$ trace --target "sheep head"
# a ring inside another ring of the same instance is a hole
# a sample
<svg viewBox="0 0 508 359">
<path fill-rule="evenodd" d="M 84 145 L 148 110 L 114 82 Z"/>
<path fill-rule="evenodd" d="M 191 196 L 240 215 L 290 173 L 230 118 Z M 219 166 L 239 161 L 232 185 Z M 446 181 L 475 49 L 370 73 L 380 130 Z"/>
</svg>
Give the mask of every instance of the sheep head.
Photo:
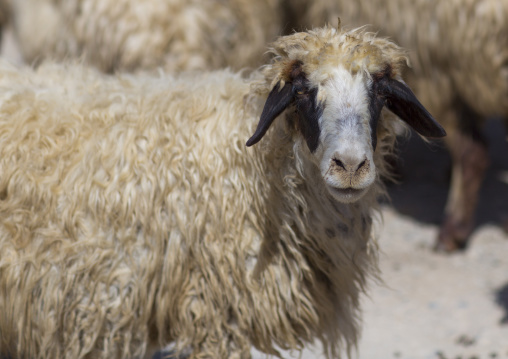
<svg viewBox="0 0 508 359">
<path fill-rule="evenodd" d="M 331 27 L 326 27 L 306 32 L 283 37 L 274 43 L 272 51 L 276 55 L 272 63 L 265 68 L 265 85 L 268 96 L 255 132 L 246 145 L 251 146 L 260 141 L 276 118 L 285 111 L 291 111 L 288 117 L 296 122 L 300 139 L 304 140 L 311 156 L 319 168 L 327 188 L 334 198 L 345 203 L 351 203 L 362 197 L 378 177 L 373 159 L 378 139 L 378 126 L 384 106 L 422 135 L 428 137 L 441 137 L 445 135 L 445 131 L 422 105 L 401 78 L 401 72 L 408 60 L 403 50 L 391 42 L 359 29 L 345 32 Z"/>
</svg>

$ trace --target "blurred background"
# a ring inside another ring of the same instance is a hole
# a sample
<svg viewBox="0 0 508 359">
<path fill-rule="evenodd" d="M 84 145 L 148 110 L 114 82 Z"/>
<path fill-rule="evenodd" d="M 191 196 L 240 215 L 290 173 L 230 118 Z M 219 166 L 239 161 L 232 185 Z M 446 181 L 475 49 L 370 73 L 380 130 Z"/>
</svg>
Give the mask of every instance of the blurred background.
<svg viewBox="0 0 508 359">
<path fill-rule="evenodd" d="M 278 36 L 328 23 L 349 28 L 367 25 L 369 30 L 391 38 L 407 49 L 412 65 L 406 80 L 425 106 L 448 131 L 445 141 L 425 142 L 414 134 L 400 137 L 397 157 L 392 160 L 398 183 L 387 183 L 391 200 L 384 203 L 378 227 L 383 283 L 372 283 L 368 297 L 364 297 L 364 332 L 358 350 L 358 358 L 455 359 L 508 358 L 508 177 L 508 150 L 506 127 L 508 116 L 508 0 L 251 0 L 119 0 L 115 1 L 97 0 L 0 0 L 1 55 L 13 62 L 37 66 L 40 61 L 78 59 L 107 73 L 163 70 L 167 72 L 209 70 L 225 67 L 254 69 L 268 60 L 267 44 Z M 302 354 L 302 358 L 319 358 L 320 349 L 310 347 Z M 264 358 L 264 354 L 253 351 L 254 358 Z M 283 353 L 288 357 L 299 357 L 294 353 Z"/>
</svg>

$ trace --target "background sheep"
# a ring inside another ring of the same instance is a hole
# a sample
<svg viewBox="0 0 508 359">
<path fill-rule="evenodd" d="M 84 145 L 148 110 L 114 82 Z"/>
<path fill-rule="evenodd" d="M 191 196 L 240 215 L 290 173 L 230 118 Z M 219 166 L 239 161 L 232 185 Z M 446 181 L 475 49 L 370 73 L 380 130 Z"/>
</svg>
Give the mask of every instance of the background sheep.
<svg viewBox="0 0 508 359">
<path fill-rule="evenodd" d="M 38 62 L 46 58 L 61 60 L 78 57 L 104 71 L 151 69 L 161 66 L 169 70 L 196 69 L 214 69 L 227 66 L 235 68 L 260 65 L 266 43 L 273 40 L 279 31 L 279 21 L 278 0 L 212 0 L 208 1 L 190 0 L 152 0 L 148 1 L 122 0 L 107 1 L 99 0 L 16 0 L 11 3 L 11 22 L 22 54 L 27 63 Z"/>
<path fill-rule="evenodd" d="M 406 63 L 405 53 L 393 43 L 358 30 L 345 32 L 328 27 L 281 38 L 273 44 L 274 62 L 246 80 L 228 70 L 202 74 L 183 74 L 179 77 L 139 75 L 111 77 L 80 66 L 42 65 L 36 70 L 0 66 L 0 297 L 0 353 L 22 358 L 114 358 L 141 357 L 149 346 L 161 346 L 174 341 L 179 349 L 190 348 L 191 358 L 249 358 L 252 345 L 266 353 L 277 354 L 276 348 L 297 349 L 318 338 L 328 357 L 339 357 L 340 348 L 350 351 L 357 341 L 359 296 L 369 275 L 377 274 L 377 248 L 371 233 L 372 213 L 383 190 L 380 177 L 387 174 L 383 159 L 393 146 L 395 117 L 380 115 L 384 105 L 425 136 L 442 136 L 444 132 L 399 78 Z"/>
<path fill-rule="evenodd" d="M 438 250 L 452 251 L 466 246 L 468 238 L 474 226 L 474 214 L 480 186 L 489 161 L 486 145 L 481 129 L 486 117 L 497 116 L 508 117 L 508 2 L 496 0 L 424 1 L 389 0 L 368 0 L 350 1 L 320 0 L 310 1 L 286 1 L 293 27 L 306 27 L 319 26 L 325 21 L 336 22 L 338 15 L 353 25 L 370 24 L 383 35 L 389 36 L 410 50 L 410 56 L 414 70 L 407 75 L 408 82 L 422 102 L 447 130 L 446 142 L 453 161 L 451 185 L 443 223 L 435 245 Z"/>
</svg>

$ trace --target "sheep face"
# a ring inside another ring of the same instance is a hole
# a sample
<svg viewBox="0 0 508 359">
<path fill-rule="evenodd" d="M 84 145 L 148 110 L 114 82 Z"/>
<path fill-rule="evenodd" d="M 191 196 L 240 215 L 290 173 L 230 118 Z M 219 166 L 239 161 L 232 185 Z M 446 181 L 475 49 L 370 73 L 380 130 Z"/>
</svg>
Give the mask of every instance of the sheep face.
<svg viewBox="0 0 508 359">
<path fill-rule="evenodd" d="M 345 69 L 339 67 L 331 72 L 329 78 L 319 87 L 318 96 L 323 99 L 320 103 L 322 115 L 318 118 L 318 140 L 316 144 L 311 144 L 306 137 L 308 147 L 319 168 L 325 183 L 330 193 L 339 201 L 349 203 L 361 198 L 376 179 L 376 170 L 373 158 L 372 133 L 375 133 L 375 128 L 371 128 L 370 114 L 368 105 L 369 93 L 364 77 L 360 74 L 353 75 Z M 309 120 L 308 116 L 299 115 L 301 123 Z"/>
<path fill-rule="evenodd" d="M 381 46 L 374 46 L 372 39 L 363 43 L 356 36 L 354 46 L 347 46 L 348 37 L 332 36 L 321 43 L 315 39 L 323 40 L 322 33 L 317 37 L 296 35 L 297 39 L 287 39 L 281 43 L 288 46 L 278 53 L 290 57 L 275 63 L 269 70 L 278 69 L 271 82 L 276 82 L 268 96 L 256 131 L 246 144 L 250 147 L 262 138 L 272 123 L 282 112 L 287 111 L 287 118 L 295 123 L 299 138 L 303 140 L 308 148 L 308 155 L 319 169 L 326 188 L 335 199 L 344 203 L 354 202 L 361 198 L 375 182 L 377 175 L 374 157 L 377 145 L 377 132 L 383 106 L 387 108 L 424 136 L 435 137 L 445 136 L 445 132 L 420 103 L 412 92 L 399 78 L 400 59 L 404 57 L 399 52 L 392 62 Z"/>
<path fill-rule="evenodd" d="M 371 125 L 371 118 L 369 108 L 370 99 L 369 82 L 361 73 L 353 74 L 341 66 L 331 69 L 327 72 L 327 76 L 318 86 L 314 86 L 303 69 L 302 63 L 296 61 L 292 64 L 291 79 L 291 90 L 293 94 L 293 105 L 295 122 L 309 150 L 311 159 L 318 167 L 325 184 L 331 194 L 339 201 L 349 203 L 361 198 L 376 179 L 376 170 L 373 157 L 372 133 L 376 131 Z"/>
</svg>

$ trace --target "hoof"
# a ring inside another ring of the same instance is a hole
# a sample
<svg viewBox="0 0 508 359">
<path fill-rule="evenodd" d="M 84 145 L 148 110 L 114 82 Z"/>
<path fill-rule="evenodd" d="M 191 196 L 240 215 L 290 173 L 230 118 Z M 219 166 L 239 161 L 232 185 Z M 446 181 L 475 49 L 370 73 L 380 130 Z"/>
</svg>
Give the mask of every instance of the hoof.
<svg viewBox="0 0 508 359">
<path fill-rule="evenodd" d="M 506 234 L 508 235 L 508 215 L 505 215 L 502 220 L 501 225 L 501 227 L 505 233 Z"/>
<path fill-rule="evenodd" d="M 441 253 L 451 253 L 465 250 L 467 246 L 467 241 L 463 240 L 460 240 L 452 238 L 448 238 L 444 239 L 438 238 L 435 243 L 433 248 L 434 252 Z"/>
<path fill-rule="evenodd" d="M 468 240 L 470 235 L 472 231 L 472 225 L 468 224 L 461 223 L 458 221 L 454 221 L 451 217 L 447 217 L 444 222 L 440 229 L 438 237 L 433 248 L 435 252 L 446 253 L 450 253 L 458 251 L 462 251 L 466 249 L 468 244 Z"/>
</svg>

